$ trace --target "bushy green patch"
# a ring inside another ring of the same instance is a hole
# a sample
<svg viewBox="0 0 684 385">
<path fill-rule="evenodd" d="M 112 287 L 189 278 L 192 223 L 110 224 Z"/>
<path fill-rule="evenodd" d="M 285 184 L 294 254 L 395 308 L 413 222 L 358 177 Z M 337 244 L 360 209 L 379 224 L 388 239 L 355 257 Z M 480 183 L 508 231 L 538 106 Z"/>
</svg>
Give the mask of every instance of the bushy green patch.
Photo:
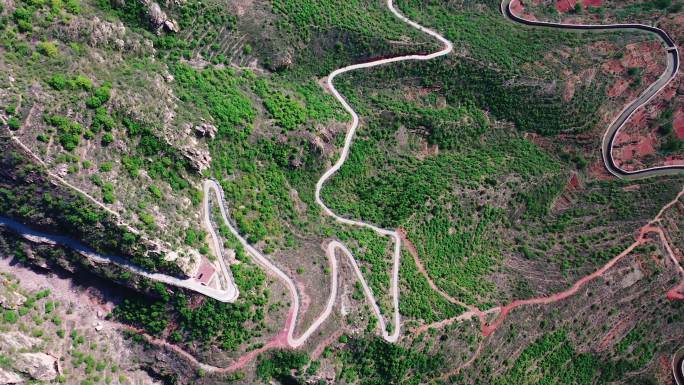
<svg viewBox="0 0 684 385">
<path fill-rule="evenodd" d="M 412 257 L 407 252 L 403 252 L 401 259 L 400 273 L 401 291 L 401 299 L 399 303 L 399 308 L 400 312 L 403 316 L 421 320 L 426 323 L 436 322 L 440 320 L 454 317 L 466 310 L 459 305 L 453 304 L 448 301 L 430 287 L 427 281 L 419 271 Z"/>
<path fill-rule="evenodd" d="M 274 118 L 277 125 L 287 130 L 292 130 L 304 123 L 307 119 L 306 109 L 296 100 L 290 95 L 286 95 L 279 91 L 272 89 L 264 79 L 258 79 L 254 85 L 255 92 L 261 97 L 266 108 L 270 115 Z"/>
<path fill-rule="evenodd" d="M 166 181 L 175 191 L 185 190 L 190 188 L 190 184 L 182 174 L 192 171 L 192 167 L 187 159 L 181 155 L 180 151 L 163 141 L 153 133 L 152 128 L 128 118 L 124 117 L 123 124 L 130 139 L 138 140 L 132 156 L 124 156 L 121 161 L 131 177 L 137 177 L 140 169 L 145 168 L 149 176 L 154 179 L 160 179 Z"/>
<path fill-rule="evenodd" d="M 45 118 L 50 124 L 58 129 L 59 139 L 60 144 L 68 151 L 72 151 L 77 147 L 84 132 L 81 124 L 70 120 L 64 116 L 58 115 L 55 115 Z"/>
<path fill-rule="evenodd" d="M 90 91 L 93 89 L 93 85 L 92 81 L 88 78 L 82 75 L 78 75 L 74 77 L 68 77 L 63 74 L 55 74 L 48 79 L 47 82 L 52 88 L 58 91 L 67 90 L 77 90 Z"/>
<path fill-rule="evenodd" d="M 110 93 L 111 85 L 110 83 L 106 83 L 101 86 L 93 89 L 91 96 L 87 98 L 85 102 L 87 107 L 92 109 L 96 109 L 100 107 L 108 101 L 110 97 Z"/>
<path fill-rule="evenodd" d="M 537 218 L 542 217 L 548 214 L 552 203 L 564 188 L 568 177 L 564 175 L 554 175 L 549 178 L 541 181 L 541 183 L 526 191 L 521 191 L 517 197 L 525 207 L 524 217 L 528 218 Z"/>
<path fill-rule="evenodd" d="M 136 297 L 138 298 L 127 298 L 121 303 L 117 305 L 113 312 L 113 316 L 119 320 L 137 326 L 142 327 L 148 332 L 152 334 L 160 334 L 165 330 L 169 322 L 166 308 L 163 302 L 159 301 L 151 301 L 144 298 Z"/>
<path fill-rule="evenodd" d="M 609 360 L 601 358 L 590 352 L 577 352 L 566 331 L 561 329 L 544 335 L 525 348 L 516 359 L 512 367 L 502 375 L 497 375 L 491 380 L 487 378 L 478 378 L 474 384 L 488 384 L 501 385 L 518 384 L 522 385 L 548 383 L 568 385 L 604 384 L 623 379 L 628 372 L 639 369 L 653 358 L 653 349 L 648 347 L 648 343 L 644 342 L 638 343 L 645 348 L 634 360 L 620 358 L 616 360 Z"/>
<path fill-rule="evenodd" d="M 274 379 L 281 380 L 285 378 L 291 378 L 291 371 L 301 371 L 309 362 L 308 354 L 305 352 L 286 350 L 278 350 L 268 354 L 268 356 L 260 356 L 257 365 L 257 374 L 262 380 L 267 381 Z"/>
<path fill-rule="evenodd" d="M 317 122 L 325 123 L 331 120 L 341 121 L 345 121 L 349 120 L 349 115 L 341 106 L 337 100 L 331 95 L 325 93 L 320 85 L 312 80 L 306 81 L 300 80 L 295 84 L 291 85 L 305 100 L 308 117 Z"/>
<path fill-rule="evenodd" d="M 238 86 L 244 82 L 232 69 L 217 69 L 211 68 L 201 71 L 197 71 L 184 64 L 176 64 L 171 69 L 180 88 L 178 96 L 182 101 L 192 103 L 195 107 L 212 116 L 216 120 L 218 131 L 218 139 L 225 138 L 233 141 L 245 137 L 250 132 L 248 127 L 255 117 L 255 112 L 250 100 Z"/>
<path fill-rule="evenodd" d="M 410 384 L 426 383 L 428 379 L 436 377 L 443 366 L 445 361 L 443 356 L 430 354 L 417 349 L 404 347 L 399 344 L 391 344 L 377 337 L 368 339 L 356 338 L 351 339 L 342 351 L 337 354 L 342 360 L 343 366 L 340 376 L 346 383 L 357 383 L 361 385 Z"/>
<path fill-rule="evenodd" d="M 53 58 L 57 57 L 59 52 L 58 48 L 54 42 L 39 42 L 37 45 L 37 51 L 48 57 Z"/>
</svg>

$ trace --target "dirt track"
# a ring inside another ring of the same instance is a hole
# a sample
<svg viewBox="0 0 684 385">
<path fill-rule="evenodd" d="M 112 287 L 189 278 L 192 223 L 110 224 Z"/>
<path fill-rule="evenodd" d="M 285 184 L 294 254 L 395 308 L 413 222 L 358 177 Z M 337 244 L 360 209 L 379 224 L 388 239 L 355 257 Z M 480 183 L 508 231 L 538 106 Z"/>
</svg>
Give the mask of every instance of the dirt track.
<svg viewBox="0 0 684 385">
<path fill-rule="evenodd" d="M 484 337 L 491 335 L 504 321 L 510 312 L 516 308 L 527 305 L 542 305 L 557 302 L 576 294 L 578 290 L 590 281 L 601 276 L 623 258 L 629 254 L 637 247 L 650 241 L 647 235 L 653 233 L 657 234 L 674 265 L 682 278 L 682 283 L 667 292 L 667 298 L 671 300 L 684 300 L 684 270 L 670 247 L 663 230 L 658 226 L 664 212 L 678 202 L 684 195 L 684 187 L 674 199 L 662 208 L 655 217 L 639 230 L 636 239 L 631 245 L 594 272 L 578 280 L 568 289 L 551 295 L 522 300 L 516 300 L 499 308 L 494 308 L 500 310 L 499 314 L 493 323 L 486 323 L 486 313 L 471 305 L 471 310 L 465 314 L 477 315 L 480 319 L 482 333 Z M 426 325 L 414 331 L 422 331 L 432 328 L 437 328 L 465 319 L 461 316 L 441 321 L 433 324 Z M 439 289 L 437 291 L 450 301 L 455 300 Z M 432 282 L 426 272 L 424 272 L 428 281 Z M 417 259 L 417 254 L 413 257 Z"/>
</svg>

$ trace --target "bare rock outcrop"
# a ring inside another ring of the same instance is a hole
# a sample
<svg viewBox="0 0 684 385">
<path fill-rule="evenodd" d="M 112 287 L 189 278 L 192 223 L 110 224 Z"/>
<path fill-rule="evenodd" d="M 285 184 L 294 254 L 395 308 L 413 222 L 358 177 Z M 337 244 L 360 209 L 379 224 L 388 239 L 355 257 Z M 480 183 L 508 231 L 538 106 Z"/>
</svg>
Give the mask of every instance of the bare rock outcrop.
<svg viewBox="0 0 684 385">
<path fill-rule="evenodd" d="M 186 276 L 191 277 L 195 276 L 198 273 L 202 259 L 202 257 L 197 250 L 190 248 L 184 248 L 178 252 L 174 251 L 170 251 L 169 253 L 165 254 L 166 260 L 173 261 L 182 271 Z"/>
<path fill-rule="evenodd" d="M 0 384 L 17 384 L 22 383 L 25 381 L 24 380 L 19 374 L 0 368 Z"/>
<path fill-rule="evenodd" d="M 56 366 L 57 361 L 55 357 L 44 353 L 39 352 L 37 353 L 20 353 L 15 358 L 15 365 L 16 369 L 29 375 L 34 379 L 41 381 L 49 381 L 55 379 L 58 374 Z"/>
<path fill-rule="evenodd" d="M 76 17 L 69 23 L 62 25 L 56 33 L 66 40 L 70 40 L 83 42 L 92 47 L 105 47 L 120 51 L 151 54 L 155 50 L 145 45 L 145 39 L 136 38 L 134 34 L 128 33 L 126 28 L 121 21 L 111 22 L 97 17 L 87 18 Z"/>
<path fill-rule="evenodd" d="M 22 305 L 26 301 L 26 297 L 14 291 L 4 288 L 0 287 L 0 306 L 6 309 L 16 309 Z"/>
<path fill-rule="evenodd" d="M 0 334 L 0 351 L 8 352 L 17 350 L 26 349 L 31 349 L 32 347 L 40 345 L 41 341 L 40 339 L 28 336 L 20 332 L 8 332 Z"/>
<path fill-rule="evenodd" d="M 147 7 L 147 11 L 149 20 L 152 26 L 158 30 L 165 27 L 168 31 L 174 32 L 178 32 L 180 30 L 177 22 L 166 15 L 166 14 L 161 8 L 158 3 L 148 0 L 142 0 L 143 4 Z"/>
<path fill-rule="evenodd" d="M 210 166 L 212 158 L 208 150 L 204 149 L 190 147 L 186 147 L 181 149 L 182 154 L 190 161 L 193 168 L 200 172 L 206 169 Z"/>
<path fill-rule="evenodd" d="M 195 126 L 195 132 L 200 136 L 204 137 L 208 137 L 212 139 L 216 137 L 215 136 L 218 130 L 217 127 L 211 124 L 204 122 L 199 125 Z"/>
</svg>

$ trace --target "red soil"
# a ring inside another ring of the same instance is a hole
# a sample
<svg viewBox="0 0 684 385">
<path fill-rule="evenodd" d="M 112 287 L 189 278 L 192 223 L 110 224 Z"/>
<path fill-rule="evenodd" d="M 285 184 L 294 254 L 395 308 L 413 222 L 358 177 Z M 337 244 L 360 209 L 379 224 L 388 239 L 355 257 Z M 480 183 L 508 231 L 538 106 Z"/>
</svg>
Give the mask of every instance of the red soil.
<svg viewBox="0 0 684 385">
<path fill-rule="evenodd" d="M 578 80 L 574 77 L 571 77 L 567 79 L 565 88 L 563 96 L 564 101 L 568 102 L 573 98 L 575 91 L 575 81 Z"/>
<path fill-rule="evenodd" d="M 577 191 L 580 186 L 581 186 L 581 182 L 577 175 L 577 173 L 573 172 L 565 187 L 563 191 L 551 206 L 553 211 L 561 209 L 567 208 L 571 201 L 573 196 L 573 192 Z"/>
<path fill-rule="evenodd" d="M 512 1 L 511 4 L 510 8 L 513 14 L 518 15 L 520 15 L 521 14 L 523 10 L 523 6 L 521 2 L 519 1 Z"/>
<path fill-rule="evenodd" d="M 621 320 L 610 329 L 603 338 L 596 349 L 598 351 L 604 350 L 614 342 L 615 338 L 620 334 L 626 330 L 629 325 L 628 321 L 631 321 L 630 316 Z"/>
<path fill-rule="evenodd" d="M 684 281 L 682 281 L 679 285 L 669 290 L 666 295 L 668 300 L 674 301 L 678 300 L 679 301 L 684 301 Z"/>
<path fill-rule="evenodd" d="M 577 0 L 561 0 L 557 1 L 555 6 L 557 10 L 561 13 L 564 13 L 569 11 L 575 7 L 576 1 Z"/>
<path fill-rule="evenodd" d="M 679 139 L 684 139 L 684 112 L 680 110 L 679 110 L 675 112 L 673 123 L 673 128 L 676 134 Z"/>
<path fill-rule="evenodd" d="M 588 172 L 591 177 L 598 180 L 609 180 L 615 177 L 607 171 L 604 164 L 602 159 L 599 159 L 594 162 L 590 164 Z"/>
<path fill-rule="evenodd" d="M 513 0 L 512 2 L 511 0 L 511 11 L 513 14 L 526 19 L 531 20 L 537 20 L 535 16 L 531 14 L 522 13 L 524 12 L 524 4 L 522 4 L 522 2 L 517 0 Z M 540 0 L 533 0 L 533 4 L 540 2 Z"/>
<path fill-rule="evenodd" d="M 656 152 L 657 139 L 654 134 L 647 135 L 620 133 L 616 139 L 616 147 L 614 147 L 614 155 L 618 164 L 620 164 L 623 168 L 632 169 L 637 166 L 628 163 L 628 161 L 637 158 L 637 159 L 642 158 L 646 155 L 652 154 Z"/>
<path fill-rule="evenodd" d="M 577 190 L 577 189 L 580 185 L 580 181 L 577 175 L 577 173 L 573 172 L 571 177 L 566 188 L 572 191 Z"/>
<path fill-rule="evenodd" d="M 647 114 L 646 110 L 642 108 L 638 110 L 634 113 L 630 119 L 630 126 L 639 128 L 643 128 L 647 127 Z M 625 141 L 634 140 L 632 139 L 623 140 L 620 136 L 624 135 L 618 135 L 618 143 L 624 143 Z"/>
<path fill-rule="evenodd" d="M 625 79 L 619 79 L 609 88 L 607 93 L 609 97 L 616 97 L 623 94 L 629 87 L 630 82 Z M 613 70 L 612 66 L 610 69 Z"/>
<path fill-rule="evenodd" d="M 675 156 L 667 156 L 664 162 L 664 165 L 684 165 L 684 156 L 682 155 L 673 155 Z"/>
<path fill-rule="evenodd" d="M 558 11 L 562 13 L 568 12 L 574 8 L 577 0 L 558 0 L 555 6 Z M 583 8 L 592 7 L 601 7 L 603 0 L 582 0 L 581 4 Z"/>
<path fill-rule="evenodd" d="M 210 263 L 206 261 L 203 261 L 195 277 L 196 280 L 202 284 L 206 285 L 210 282 L 214 275 L 216 270 L 214 266 Z"/>
<path fill-rule="evenodd" d="M 312 353 L 311 356 L 312 361 L 318 360 L 322 354 L 325 348 L 336 342 L 345 331 L 342 329 L 338 329 L 330 335 L 315 348 Z"/>
</svg>

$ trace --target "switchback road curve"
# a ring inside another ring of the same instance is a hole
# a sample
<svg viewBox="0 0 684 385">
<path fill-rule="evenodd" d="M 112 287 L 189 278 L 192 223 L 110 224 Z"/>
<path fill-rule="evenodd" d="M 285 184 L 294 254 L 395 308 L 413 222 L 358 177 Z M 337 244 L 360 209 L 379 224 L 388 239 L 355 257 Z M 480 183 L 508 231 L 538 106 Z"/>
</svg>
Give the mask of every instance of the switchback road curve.
<svg viewBox="0 0 684 385">
<path fill-rule="evenodd" d="M 646 89 L 634 100 L 626 105 L 610 124 L 602 139 L 602 156 L 605 167 L 612 174 L 620 178 L 633 179 L 664 175 L 684 174 L 684 165 L 658 166 L 632 171 L 622 169 L 615 163 L 612 152 L 615 140 L 620 130 L 637 110 L 651 100 L 675 78 L 679 70 L 680 60 L 678 49 L 672 38 L 662 29 L 644 24 L 628 23 L 597 25 L 577 24 L 569 24 L 539 21 L 526 19 L 516 15 L 511 11 L 511 5 L 521 0 L 503 0 L 501 4 L 501 13 L 508 19 L 514 22 L 533 27 L 552 28 L 579 31 L 598 31 L 602 32 L 617 31 L 635 32 L 636 31 L 652 33 L 663 43 L 667 51 L 667 63 L 666 68 L 659 78 Z"/>
<path fill-rule="evenodd" d="M 437 39 L 443 46 L 441 50 L 430 54 L 420 55 L 407 55 L 347 66 L 333 71 L 327 78 L 326 85 L 330 91 L 352 117 L 339 158 L 320 178 L 316 183 L 315 196 L 316 203 L 321 206 L 324 212 L 338 222 L 343 224 L 368 228 L 383 236 L 389 236 L 394 242 L 390 293 L 392 298 L 393 312 L 393 326 L 391 330 L 381 313 L 378 302 L 360 270 L 358 263 L 348 248 L 337 240 L 329 243 L 326 252 L 332 269 L 331 292 L 325 308 L 318 317 L 301 336 L 295 338 L 293 334 L 299 311 L 299 295 L 293 280 L 260 252 L 248 243 L 238 232 L 229 219 L 224 203 L 223 191 L 218 183 L 212 180 L 206 180 L 203 185 L 204 191 L 203 206 L 206 226 L 209 230 L 214 248 L 219 257 L 220 269 L 225 285 L 224 290 L 206 287 L 192 280 L 182 280 L 161 274 L 148 272 L 119 257 L 98 254 L 76 241 L 63 237 L 46 234 L 36 234 L 25 226 L 8 218 L 0 218 L 0 224 L 11 228 L 25 237 L 33 237 L 42 242 L 60 243 L 72 247 L 92 260 L 101 263 L 112 263 L 154 280 L 189 289 L 224 302 L 235 302 L 240 292 L 234 284 L 230 270 L 223 259 L 222 246 L 210 220 L 208 197 L 213 193 L 218 199 L 218 203 L 223 221 L 253 259 L 257 263 L 279 278 L 289 290 L 293 299 L 287 323 L 287 344 L 292 347 L 300 347 L 308 338 L 330 315 L 336 298 L 338 279 L 336 252 L 338 251 L 347 257 L 354 272 L 361 284 L 365 295 L 377 319 L 383 338 L 390 342 L 397 342 L 400 333 L 399 294 L 398 284 L 401 249 L 401 239 L 397 231 L 384 229 L 370 223 L 341 217 L 328 208 L 322 200 L 320 194 L 322 188 L 326 181 L 338 171 L 347 159 L 352 141 L 359 124 L 359 116 L 334 86 L 334 77 L 348 72 L 403 61 L 425 61 L 449 54 L 453 49 L 452 43 L 436 32 L 410 20 L 395 8 L 392 0 L 387 0 L 386 5 L 395 17 L 414 28 Z M 118 214 L 91 196 L 49 171 L 48 165 L 10 132 L 11 138 L 40 164 L 44 165 L 51 178 L 79 192 L 118 218 Z M 0 119 L 6 126 L 6 119 Z"/>
<path fill-rule="evenodd" d="M 209 194 L 215 194 L 223 221 L 256 263 L 263 267 L 279 278 L 289 290 L 293 300 L 287 322 L 287 345 L 296 348 L 305 343 L 308 338 L 330 315 L 336 299 L 338 283 L 338 272 L 336 252 L 344 254 L 348 259 L 378 320 L 383 338 L 391 343 L 397 341 L 400 334 L 399 295 L 398 280 L 401 250 L 401 237 L 397 231 L 385 229 L 370 223 L 342 217 L 333 212 L 323 201 L 320 194 L 324 185 L 342 166 L 346 160 L 359 122 L 359 116 L 334 86 L 334 80 L 337 76 L 349 72 L 404 61 L 425 61 L 448 55 L 453 49 L 452 43 L 441 35 L 408 19 L 395 8 L 392 0 L 387 0 L 387 7 L 398 19 L 438 40 L 443 46 L 439 51 L 424 55 L 408 55 L 351 65 L 335 70 L 327 77 L 326 86 L 352 117 L 339 158 L 317 181 L 315 189 L 315 200 L 325 213 L 340 223 L 368 228 L 383 236 L 389 236 L 394 241 L 390 290 L 393 308 L 391 331 L 381 313 L 375 297 L 365 280 L 356 260 L 345 245 L 337 241 L 329 242 L 326 252 L 332 272 L 330 293 L 325 308 L 309 327 L 298 337 L 294 336 L 295 325 L 299 315 L 299 294 L 292 279 L 243 238 L 229 220 L 222 189 L 215 181 L 209 180 L 204 182 L 205 199 L 203 205 L 205 220 L 217 253 L 221 254 L 221 245 L 209 219 Z M 520 0 L 505 0 L 500 4 L 503 15 L 512 21 L 535 27 L 545 27 L 575 30 L 637 30 L 655 33 L 668 48 L 668 61 L 666 71 L 634 101 L 628 104 L 610 125 L 603 138 L 602 147 L 603 158 L 607 169 L 617 177 L 638 178 L 684 172 L 684 166 L 664 166 L 635 171 L 622 170 L 614 162 L 611 151 L 615 137 L 619 130 L 637 109 L 649 101 L 675 77 L 679 68 L 679 56 L 677 48 L 671 38 L 662 29 L 640 24 L 583 25 L 574 25 L 534 21 L 521 18 L 511 12 L 511 2 Z M 25 236 L 44 242 L 60 243 L 73 248 L 99 263 L 114 263 L 151 279 L 173 285 L 187 288 L 224 302 L 234 302 L 240 292 L 234 284 L 228 267 L 219 255 L 221 272 L 226 284 L 223 290 L 210 288 L 191 281 L 143 271 L 118 257 L 98 255 L 86 247 L 68 238 L 38 233 L 8 218 L 0 218 L 0 224 L 11 228 Z M 110 212 L 106 206 L 75 187 L 63 182 L 85 195 Z M 23 149 L 44 164 L 39 158 L 13 136 Z"/>
</svg>

